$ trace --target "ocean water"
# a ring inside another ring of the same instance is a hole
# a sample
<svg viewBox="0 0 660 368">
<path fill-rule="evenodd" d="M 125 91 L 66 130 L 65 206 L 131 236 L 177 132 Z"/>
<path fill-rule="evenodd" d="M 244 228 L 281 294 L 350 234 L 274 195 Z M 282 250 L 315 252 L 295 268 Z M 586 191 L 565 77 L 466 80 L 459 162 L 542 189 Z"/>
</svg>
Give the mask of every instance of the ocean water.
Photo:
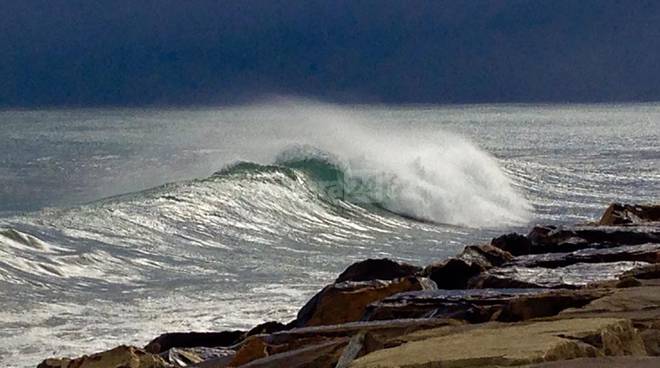
<svg viewBox="0 0 660 368">
<path fill-rule="evenodd" d="M 106 349 L 122 343 L 142 345 L 163 332 L 244 328 L 269 320 L 290 321 L 306 300 L 352 262 L 371 257 L 389 257 L 422 265 L 451 256 L 469 244 L 478 244 L 507 231 L 525 231 L 533 223 L 572 223 L 593 220 L 609 202 L 659 202 L 660 193 L 660 104 L 616 105 L 339 106 L 299 100 L 278 101 L 233 108 L 8 110 L 0 112 L 0 366 L 29 368 L 48 356 L 71 356 Z"/>
</svg>

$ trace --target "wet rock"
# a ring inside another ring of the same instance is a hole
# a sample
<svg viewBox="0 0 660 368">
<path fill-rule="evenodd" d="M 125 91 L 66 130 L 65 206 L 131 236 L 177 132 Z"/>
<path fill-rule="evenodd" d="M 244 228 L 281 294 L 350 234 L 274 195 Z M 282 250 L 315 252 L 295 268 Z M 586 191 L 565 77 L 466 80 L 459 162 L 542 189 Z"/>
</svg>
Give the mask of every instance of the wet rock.
<svg viewBox="0 0 660 368">
<path fill-rule="evenodd" d="M 660 263 L 660 243 L 649 243 L 645 244 L 628 246 L 623 246 L 601 249 L 592 248 L 584 249 L 568 253 L 553 253 L 521 256 L 506 265 L 514 265 L 528 267 L 539 267 L 552 268 L 563 267 L 580 263 L 609 263 L 626 261 L 656 263 Z"/>
<path fill-rule="evenodd" d="M 552 268 L 515 266 L 495 268 L 485 272 L 470 280 L 468 284 L 469 288 L 532 288 L 536 287 L 558 289 L 572 289 L 581 287 L 604 280 L 616 280 L 627 271 L 646 264 L 639 262 L 617 262 L 613 263 L 579 263 L 564 267 Z"/>
<path fill-rule="evenodd" d="M 635 268 L 624 273 L 621 277 L 632 277 L 638 279 L 660 279 L 660 264 L 652 264 L 650 265 L 646 265 Z"/>
<path fill-rule="evenodd" d="M 647 243 L 660 243 L 660 226 L 592 226 L 584 225 L 575 227 L 538 226 L 533 229 L 527 237 L 531 242 L 530 254 L 565 252 L 571 252 L 582 249 L 589 248 L 606 248 L 624 245 L 637 245 Z"/>
<path fill-rule="evenodd" d="M 227 364 L 232 360 L 235 355 L 235 351 L 230 349 L 196 347 L 198 348 L 173 348 L 159 355 L 164 359 L 164 360 L 178 367 L 184 367 L 192 365 L 198 365 L 204 362 L 212 362 L 217 366 L 222 363 Z"/>
<path fill-rule="evenodd" d="M 511 233 L 492 239 L 491 245 L 504 251 L 508 252 L 513 255 L 521 255 L 528 254 L 532 253 L 532 242 L 526 237 L 522 235 L 515 233 Z"/>
<path fill-rule="evenodd" d="M 468 284 L 468 280 L 476 276 L 485 270 L 484 266 L 474 262 L 456 258 L 448 258 L 450 259 L 430 265 L 425 268 L 422 274 L 433 280 L 439 289 L 465 289 Z"/>
<path fill-rule="evenodd" d="M 521 365 L 549 361 L 567 360 L 582 357 L 636 355 L 647 355 L 642 340 L 629 321 L 621 319 L 597 318 L 588 319 L 549 321 L 517 324 L 490 323 L 479 327 L 453 333 L 444 329 L 436 329 L 423 332 L 423 339 L 405 343 L 399 346 L 370 353 L 354 361 L 351 368 L 424 367 L 472 367 Z"/>
<path fill-rule="evenodd" d="M 485 289 L 483 290 L 436 290 L 401 293 L 372 304 L 368 308 L 365 314 L 364 320 L 384 320 L 408 318 L 446 318 L 462 320 L 471 323 L 477 323 L 489 321 L 494 313 L 502 309 L 510 300 L 522 295 L 542 292 L 538 289 L 527 290 L 523 289 Z"/>
<path fill-rule="evenodd" d="M 492 245 L 471 245 L 473 246 L 468 246 L 456 257 L 459 259 L 480 265 L 484 269 L 488 269 L 502 265 L 513 260 L 514 258 L 512 254 Z"/>
<path fill-rule="evenodd" d="M 600 225 L 637 225 L 652 222 L 660 222 L 660 205 L 632 205 L 613 203 L 606 210 L 598 223 Z"/>
<path fill-rule="evenodd" d="M 375 280 L 363 282 L 348 282 L 338 283 L 327 286 L 314 296 L 298 313 L 295 326 L 300 327 L 338 324 L 360 320 L 364 313 L 367 306 L 371 303 L 401 292 L 419 290 L 424 289 L 424 282 L 415 276 L 391 280 Z"/>
<path fill-rule="evenodd" d="M 391 280 L 408 276 L 412 276 L 421 271 L 421 268 L 410 264 L 398 262 L 388 259 L 367 259 L 367 260 L 355 263 L 349 266 L 345 271 L 341 273 L 335 281 L 335 283 L 339 283 L 349 281 L 368 281 L 377 279 L 386 280 Z"/>
<path fill-rule="evenodd" d="M 111 350 L 74 359 L 62 358 L 64 359 L 47 359 L 37 366 L 40 368 L 169 368 L 174 367 L 157 355 L 148 353 L 141 349 L 131 346 L 126 346 L 122 345 Z"/>
<path fill-rule="evenodd" d="M 222 332 L 197 332 L 175 333 L 166 333 L 161 335 L 150 342 L 144 349 L 150 353 L 157 354 L 164 352 L 172 348 L 212 347 L 226 347 L 234 345 L 243 339 L 245 335 L 245 331 L 224 331 Z"/>
</svg>

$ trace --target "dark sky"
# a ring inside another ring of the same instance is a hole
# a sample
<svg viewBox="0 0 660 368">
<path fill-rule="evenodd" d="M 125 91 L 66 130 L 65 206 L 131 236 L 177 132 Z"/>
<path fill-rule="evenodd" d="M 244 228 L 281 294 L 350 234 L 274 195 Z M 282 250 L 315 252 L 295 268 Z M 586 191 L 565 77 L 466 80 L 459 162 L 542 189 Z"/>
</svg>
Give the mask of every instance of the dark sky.
<svg viewBox="0 0 660 368">
<path fill-rule="evenodd" d="M 353 0 L 219 1 L 197 0 L 1 0 L 0 5 L 0 106 L 79 105 L 217 104 L 239 102 L 271 94 L 299 95 L 346 102 L 418 103 L 660 101 L 660 0 L 541 0 L 367 1 Z"/>
</svg>

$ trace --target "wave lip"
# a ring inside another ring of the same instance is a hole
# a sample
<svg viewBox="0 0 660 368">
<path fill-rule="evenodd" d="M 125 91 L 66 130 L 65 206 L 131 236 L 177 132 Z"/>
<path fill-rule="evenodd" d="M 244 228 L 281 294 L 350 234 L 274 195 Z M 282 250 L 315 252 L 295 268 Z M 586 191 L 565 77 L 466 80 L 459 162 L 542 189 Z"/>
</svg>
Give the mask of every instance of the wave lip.
<svg viewBox="0 0 660 368">
<path fill-rule="evenodd" d="M 280 152 L 272 164 L 264 165 L 248 162 L 240 162 L 229 166 L 215 174 L 216 178 L 243 180 L 272 180 L 278 175 L 304 184 L 306 189 L 316 194 L 316 199 L 335 204 L 348 203 L 372 210 L 384 210 L 406 218 L 427 222 L 474 227 L 494 227 L 524 223 L 529 219 L 530 207 L 524 198 L 517 193 L 495 159 L 462 139 L 454 138 L 450 145 L 447 140 L 445 146 L 431 145 L 423 147 L 401 147 L 396 158 L 390 154 L 349 156 L 331 153 L 312 146 L 299 145 L 290 147 Z"/>
</svg>

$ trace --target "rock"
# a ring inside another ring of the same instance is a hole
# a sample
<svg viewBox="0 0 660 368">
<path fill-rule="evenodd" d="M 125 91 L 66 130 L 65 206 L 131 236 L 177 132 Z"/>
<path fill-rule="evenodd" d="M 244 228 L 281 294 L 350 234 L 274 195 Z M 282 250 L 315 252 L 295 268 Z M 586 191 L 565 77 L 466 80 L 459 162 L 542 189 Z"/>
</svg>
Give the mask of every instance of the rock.
<svg viewBox="0 0 660 368">
<path fill-rule="evenodd" d="M 418 277 L 407 277 L 393 280 L 375 280 L 363 282 L 346 282 L 334 284 L 327 286 L 313 297 L 298 313 L 295 326 L 300 327 L 338 324 L 360 320 L 364 313 L 367 306 L 371 303 L 401 292 L 419 290 L 424 289 L 424 283 Z"/>
<path fill-rule="evenodd" d="M 660 279 L 660 264 L 653 264 L 651 265 L 646 265 L 635 268 L 624 273 L 621 277 L 632 277 L 638 279 Z"/>
<path fill-rule="evenodd" d="M 74 359 L 47 359 L 37 366 L 39 368 L 167 368 L 174 367 L 158 356 L 148 353 L 141 349 L 131 346 L 126 346 L 122 345 L 111 350 Z"/>
<path fill-rule="evenodd" d="M 394 318 L 442 318 L 462 320 L 471 323 L 479 323 L 495 320 L 505 322 L 514 322 L 556 315 L 563 310 L 570 308 L 578 308 L 586 305 L 592 301 L 607 295 L 608 291 L 599 289 L 545 291 L 541 289 L 485 289 L 481 290 L 440 290 L 411 292 L 398 294 L 372 304 L 368 308 L 364 319 L 371 320 L 386 320 Z"/>
<path fill-rule="evenodd" d="M 626 318 L 632 320 L 636 326 L 647 326 L 652 327 L 658 321 L 660 321 L 660 286 L 643 286 L 618 289 L 613 289 L 606 295 L 600 298 L 594 300 L 588 304 L 580 308 L 573 308 L 567 309 L 559 313 L 558 318 L 582 318 L 596 316 Z"/>
<path fill-rule="evenodd" d="M 561 311 L 573 308 L 582 308 L 595 300 L 603 297 L 611 293 L 607 290 L 591 289 L 585 289 L 583 290 L 561 290 L 548 292 L 517 296 L 506 301 L 497 313 L 492 316 L 492 319 L 503 322 L 515 322 L 558 315 Z"/>
<path fill-rule="evenodd" d="M 210 348 L 198 347 L 196 348 L 173 348 L 159 355 L 164 359 L 164 360 L 179 367 L 185 367 L 191 365 L 197 365 L 203 362 L 213 361 L 217 365 L 223 363 L 226 365 L 235 357 L 235 350 L 220 348 Z"/>
<path fill-rule="evenodd" d="M 450 326 L 461 325 L 458 321 L 435 318 L 424 318 L 420 319 L 408 319 L 380 321 L 353 322 L 339 325 L 319 326 L 300 328 L 280 332 L 269 335 L 254 336 L 272 345 L 284 345 L 295 341 L 306 340 L 315 341 L 315 339 L 329 339 L 333 338 L 351 336 L 360 332 L 370 333 L 374 336 L 382 336 L 385 338 L 390 338 L 414 331 L 436 328 L 443 326 Z"/>
<path fill-rule="evenodd" d="M 255 335 L 248 338 L 237 346 L 238 350 L 230 366 L 241 366 L 255 361 L 287 352 L 301 349 L 312 346 L 316 346 L 339 339 L 347 340 L 360 333 L 365 335 L 364 345 L 360 353 L 365 353 L 384 347 L 377 341 L 382 341 L 411 332 L 444 326 L 454 326 L 459 322 L 437 319 L 419 319 L 417 320 L 403 320 L 368 322 L 354 322 L 341 325 L 298 328 L 267 335 Z"/>
<path fill-rule="evenodd" d="M 456 257 L 459 259 L 478 264 L 484 269 L 488 269 L 502 265 L 513 260 L 514 258 L 512 254 L 492 245 L 479 245 L 477 246 L 474 245 L 465 247 L 463 251 Z"/>
<path fill-rule="evenodd" d="M 424 338 L 418 341 L 414 339 L 399 346 L 370 353 L 354 361 L 350 368 L 370 368 L 405 367 L 409 368 L 434 367 L 465 367 L 510 366 L 597 356 L 646 355 L 642 340 L 629 321 L 621 319 L 597 318 L 588 319 L 548 321 L 509 325 L 498 323 L 491 323 L 467 330 L 454 332 L 443 329 L 423 331 Z"/>
<path fill-rule="evenodd" d="M 504 251 L 508 252 L 513 255 L 522 255 L 531 253 L 532 244 L 530 240 L 526 237 L 522 235 L 515 233 L 510 233 L 491 240 L 491 245 Z"/>
<path fill-rule="evenodd" d="M 616 203 L 612 203 L 606 210 L 598 223 L 600 225 L 637 225 L 649 222 L 660 222 L 660 205 L 627 205 Z"/>
<path fill-rule="evenodd" d="M 558 289 L 558 288 L 571 289 L 586 286 L 590 284 L 606 280 L 616 280 L 626 272 L 645 264 L 638 262 L 617 262 L 613 263 L 579 263 L 564 267 L 552 268 L 513 266 L 495 268 L 485 272 L 468 281 L 468 287 L 473 288 L 532 288 L 536 287 Z"/>
<path fill-rule="evenodd" d="M 410 318 L 444 318 L 461 320 L 471 323 L 477 323 L 489 321 L 494 313 L 502 309 L 509 301 L 517 296 L 540 292 L 539 290 L 509 289 L 497 290 L 485 289 L 483 290 L 437 290 L 400 293 L 370 305 L 365 314 L 364 320 L 384 320 Z"/>
<path fill-rule="evenodd" d="M 449 258 L 447 260 L 430 265 L 425 268 L 422 274 L 434 281 L 439 289 L 465 289 L 470 279 L 479 274 L 485 270 L 483 266 L 477 263 L 456 258 Z"/>
<path fill-rule="evenodd" d="M 472 278 L 468 282 L 467 287 L 471 289 L 529 289 L 558 288 L 576 288 L 565 284 L 545 285 L 538 284 L 517 279 L 520 276 L 514 275 L 502 275 L 483 273 Z"/>
<path fill-rule="evenodd" d="M 273 321 L 269 321 L 271 322 L 266 322 L 256 326 L 246 333 L 244 337 L 248 337 L 253 335 L 264 334 L 270 334 L 281 331 L 287 330 L 291 328 L 291 326 L 285 325 L 279 322 Z"/>
<path fill-rule="evenodd" d="M 389 259 L 367 259 L 367 260 L 355 263 L 349 266 L 345 271 L 341 273 L 335 281 L 335 283 L 339 283 L 349 281 L 368 281 L 377 279 L 384 280 L 391 280 L 408 276 L 412 276 L 421 271 L 420 267 L 414 266 L 409 264 L 397 262 Z"/>
<path fill-rule="evenodd" d="M 608 263 L 628 261 L 655 263 L 660 263 L 660 243 L 647 243 L 642 245 L 622 246 L 602 249 L 592 248 L 584 249 L 568 253 L 556 253 L 540 254 L 521 256 L 508 263 L 507 266 L 511 265 L 515 265 L 527 267 L 538 267 L 553 268 L 569 266 L 579 263 Z"/>
<path fill-rule="evenodd" d="M 621 277 L 614 285 L 615 288 L 619 288 L 638 287 L 643 285 L 640 281 L 633 277 Z"/>
<path fill-rule="evenodd" d="M 161 335 L 150 342 L 144 349 L 150 353 L 157 354 L 164 352 L 172 348 L 210 347 L 225 347 L 234 345 L 243 339 L 245 335 L 245 331 L 224 331 L 222 332 L 198 332 L 176 333 L 166 333 Z"/>
<path fill-rule="evenodd" d="M 644 342 L 644 344 L 648 354 L 654 356 L 660 356 L 660 329 L 651 328 L 653 329 L 647 329 L 640 332 L 640 336 Z"/>
<path fill-rule="evenodd" d="M 637 245 L 647 243 L 660 243 L 660 226 L 598 226 L 580 225 L 582 226 L 564 227 L 548 226 L 542 227 L 538 226 L 533 229 L 527 237 L 531 242 L 530 254 L 565 252 L 571 252 L 582 249 L 589 248 L 606 248 L 624 245 Z"/>
<path fill-rule="evenodd" d="M 624 356 L 626 357 L 611 357 L 589 358 L 582 358 L 555 362 L 543 363 L 531 365 L 527 365 L 520 368 L 655 368 L 660 367 L 660 358 L 650 357 Z"/>
<path fill-rule="evenodd" d="M 276 354 L 251 361 L 246 364 L 240 365 L 241 368 L 334 368 L 343 352 L 344 348 L 348 343 L 348 338 L 338 338 L 326 342 Z M 238 367 L 234 361 L 229 365 Z"/>
</svg>

